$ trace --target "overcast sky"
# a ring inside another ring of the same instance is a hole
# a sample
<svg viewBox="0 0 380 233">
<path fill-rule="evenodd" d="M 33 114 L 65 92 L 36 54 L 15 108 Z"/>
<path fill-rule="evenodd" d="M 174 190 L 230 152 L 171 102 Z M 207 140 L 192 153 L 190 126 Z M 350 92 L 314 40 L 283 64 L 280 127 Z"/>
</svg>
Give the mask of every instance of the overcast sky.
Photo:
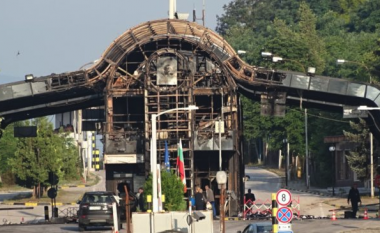
<svg viewBox="0 0 380 233">
<path fill-rule="evenodd" d="M 115 39 L 125 31 L 132 27 L 150 20 L 167 18 L 168 6 L 168 0 L 140 0 L 136 1 L 128 0 L 0 0 L 0 84 L 24 80 L 25 73 L 40 76 L 77 70 L 83 65 L 99 58 L 103 52 L 111 43 Z M 223 15 L 223 5 L 233 0 L 205 0 L 206 6 L 206 27 L 215 30 L 216 24 L 216 15 Z M 198 17 L 201 17 L 202 4 L 203 0 L 177 0 L 177 11 L 190 13 L 189 20 L 192 20 L 192 9 L 196 8 Z"/>
</svg>

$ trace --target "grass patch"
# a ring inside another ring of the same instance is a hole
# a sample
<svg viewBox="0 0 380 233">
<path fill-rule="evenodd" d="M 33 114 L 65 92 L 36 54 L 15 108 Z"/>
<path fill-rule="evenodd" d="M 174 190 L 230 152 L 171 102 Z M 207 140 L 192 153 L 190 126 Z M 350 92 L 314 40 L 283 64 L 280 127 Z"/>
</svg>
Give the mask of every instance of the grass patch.
<svg viewBox="0 0 380 233">
<path fill-rule="evenodd" d="M 25 191 L 29 191 L 29 193 L 22 193 L 12 198 L 13 199 L 4 200 L 4 203 L 22 202 L 51 203 L 51 199 L 47 195 L 46 191 L 41 198 L 32 198 L 31 192 L 34 190 L 30 189 L 16 185 L 12 185 L 10 186 L 4 186 L 0 188 L 0 192 L 12 192 Z M 67 203 L 72 203 L 76 202 L 80 199 L 86 190 L 78 188 L 73 189 L 59 189 L 56 198 L 56 202 Z M 66 180 L 58 182 L 58 186 L 70 186 L 87 185 L 92 186 L 97 184 L 101 180 L 98 176 L 93 173 L 90 173 L 86 183 L 83 179 L 75 180 Z"/>
<path fill-rule="evenodd" d="M 86 181 L 81 177 L 80 179 L 67 180 L 63 180 L 58 183 L 59 186 L 70 186 L 85 185 L 89 185 L 91 186 L 97 184 L 99 181 L 100 180 L 98 176 L 96 176 L 93 172 L 92 174 L 90 171 L 89 176 Z"/>
<path fill-rule="evenodd" d="M 15 192 L 20 191 L 31 191 L 31 189 L 16 185 L 8 185 L 2 184 L 4 185 L 0 188 L 0 192 L 12 192 L 17 191 Z"/>
<path fill-rule="evenodd" d="M 58 193 L 56 198 L 56 202 L 59 203 L 59 202 L 64 203 L 73 203 L 78 201 L 82 196 L 84 192 L 85 191 L 79 190 L 74 190 L 76 191 L 70 190 L 71 191 L 65 190 L 58 190 Z M 24 193 L 18 195 L 11 199 L 3 201 L 5 202 L 3 203 L 23 202 L 44 203 L 50 203 L 51 199 L 48 197 L 46 193 L 40 198 L 32 198 L 32 197 L 31 193 Z"/>
</svg>

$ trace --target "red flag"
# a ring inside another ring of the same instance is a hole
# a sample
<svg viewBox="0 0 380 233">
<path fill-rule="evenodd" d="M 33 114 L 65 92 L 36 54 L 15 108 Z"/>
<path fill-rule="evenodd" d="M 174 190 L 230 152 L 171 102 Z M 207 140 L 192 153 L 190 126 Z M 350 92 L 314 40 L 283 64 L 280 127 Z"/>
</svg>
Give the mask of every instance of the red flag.
<svg viewBox="0 0 380 233">
<path fill-rule="evenodd" d="M 182 182 L 184 186 L 184 192 L 185 194 L 187 190 L 186 183 L 186 179 L 184 165 L 184 161 L 182 145 L 181 138 L 180 141 L 178 145 L 177 161 L 177 165 L 178 173 Z"/>
</svg>

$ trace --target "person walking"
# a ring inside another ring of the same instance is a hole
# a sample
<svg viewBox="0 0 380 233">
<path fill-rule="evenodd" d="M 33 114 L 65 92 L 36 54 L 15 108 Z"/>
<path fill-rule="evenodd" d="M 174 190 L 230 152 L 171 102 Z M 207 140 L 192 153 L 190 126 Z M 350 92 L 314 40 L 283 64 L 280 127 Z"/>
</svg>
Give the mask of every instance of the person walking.
<svg viewBox="0 0 380 233">
<path fill-rule="evenodd" d="M 195 196 L 195 204 L 196 210 L 205 210 L 205 205 L 206 201 L 202 192 L 202 190 L 198 185 L 196 188 L 196 192 L 194 198 Z"/>
<path fill-rule="evenodd" d="M 361 206 L 361 200 L 359 190 L 357 188 L 357 184 L 354 184 L 350 190 L 348 196 L 347 202 L 349 205 L 351 200 L 352 212 L 352 217 L 355 218 L 356 218 L 356 214 L 358 210 L 358 204 L 359 202 Z"/>
<path fill-rule="evenodd" d="M 145 203 L 145 196 L 144 191 L 142 187 L 140 187 L 138 191 L 139 192 L 138 203 L 139 208 L 141 212 L 146 212 Z"/>
<path fill-rule="evenodd" d="M 213 213 L 213 218 L 216 219 L 216 214 L 215 203 L 214 194 L 212 190 L 213 189 L 210 189 L 208 185 L 205 186 L 206 194 L 206 201 L 210 203 L 212 207 Z"/>
</svg>

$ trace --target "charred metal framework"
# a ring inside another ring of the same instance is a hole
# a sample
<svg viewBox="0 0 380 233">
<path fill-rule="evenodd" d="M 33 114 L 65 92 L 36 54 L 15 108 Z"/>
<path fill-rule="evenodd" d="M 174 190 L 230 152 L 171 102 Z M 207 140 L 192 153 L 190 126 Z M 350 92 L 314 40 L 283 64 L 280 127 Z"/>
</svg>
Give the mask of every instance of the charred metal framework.
<svg viewBox="0 0 380 233">
<path fill-rule="evenodd" d="M 101 120 L 101 127 L 96 127 L 104 139 L 104 162 L 106 166 L 107 190 L 115 190 L 121 181 L 128 182 L 134 186 L 141 186 L 149 172 L 150 162 L 151 115 L 165 111 L 195 105 L 200 109 L 194 112 L 176 111 L 161 115 L 157 119 L 157 146 L 159 164 L 164 160 L 165 140 L 169 146 L 171 168 L 175 170 L 177 153 L 177 142 L 182 140 L 188 189 L 192 192 L 195 185 L 210 185 L 216 190 L 215 174 L 219 169 L 219 138 L 214 126 L 221 118 L 225 129 L 221 136 L 222 152 L 222 169 L 228 172 L 228 189 L 235 191 L 241 202 L 244 191 L 243 179 L 244 174 L 243 155 L 241 143 L 242 131 L 241 109 L 238 93 L 243 93 L 253 99 L 265 99 L 267 107 L 279 100 L 279 110 L 284 109 L 285 103 L 324 108 L 329 107 L 340 110 L 344 106 L 353 106 L 363 104 L 380 107 L 380 88 L 376 86 L 323 76 L 310 76 L 300 73 L 271 70 L 248 65 L 242 61 L 229 44 L 218 34 L 196 23 L 180 20 L 163 19 L 144 23 L 127 31 L 115 40 L 93 66 L 84 70 L 36 78 L 31 82 L 18 82 L 0 85 L 0 105 L 1 127 L 5 128 L 9 123 L 21 120 L 96 106 L 104 109 L 105 120 Z"/>
<path fill-rule="evenodd" d="M 105 105 L 106 119 L 104 134 L 105 138 L 105 163 L 111 168 L 114 157 L 122 157 L 126 154 L 135 154 L 141 163 L 134 165 L 132 174 L 148 175 L 150 170 L 150 162 L 151 115 L 171 109 L 176 109 L 196 105 L 200 108 L 195 113 L 179 110 L 162 115 L 157 118 L 157 141 L 158 163 L 162 164 L 164 160 L 165 144 L 167 141 L 171 166 L 175 170 L 177 153 L 177 143 L 182 140 L 188 189 L 193 193 L 194 185 L 200 185 L 211 184 L 219 167 L 218 136 L 215 131 L 215 121 L 221 120 L 225 123 L 222 135 L 223 149 L 223 169 L 229 171 L 229 188 L 240 194 L 240 187 L 242 159 L 240 151 L 240 131 L 238 117 L 239 112 L 237 86 L 232 75 L 228 71 L 223 62 L 231 56 L 226 51 L 212 43 L 211 38 L 206 31 L 202 31 L 202 36 L 198 37 L 193 32 L 199 30 L 198 25 L 189 23 L 166 21 L 151 22 L 144 26 L 144 31 L 139 28 L 131 29 L 119 39 L 133 43 L 124 50 L 121 46 L 114 46 L 113 52 L 123 53 L 118 60 L 107 60 L 114 65 L 106 84 L 105 93 L 106 101 Z M 179 30 L 186 30 L 192 35 L 188 35 L 183 32 L 178 34 Z M 158 30 L 164 30 L 163 35 L 157 35 Z M 126 166 L 120 166 L 121 170 Z M 107 170 L 118 170 L 114 168 Z"/>
</svg>

